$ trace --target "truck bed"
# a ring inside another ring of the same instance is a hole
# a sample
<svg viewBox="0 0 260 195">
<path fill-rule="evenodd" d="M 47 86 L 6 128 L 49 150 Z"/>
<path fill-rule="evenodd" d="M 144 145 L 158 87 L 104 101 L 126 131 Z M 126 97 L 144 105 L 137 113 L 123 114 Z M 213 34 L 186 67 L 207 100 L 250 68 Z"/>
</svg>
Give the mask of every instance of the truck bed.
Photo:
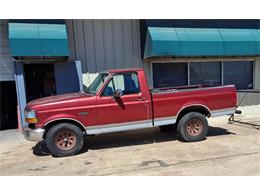
<svg viewBox="0 0 260 195">
<path fill-rule="evenodd" d="M 235 88 L 233 85 L 213 87 L 206 87 L 199 85 L 194 86 L 184 86 L 172 88 L 167 88 L 151 89 L 151 93 L 153 105 L 153 113 L 154 123 L 156 126 L 163 125 L 167 124 L 169 120 L 177 120 L 178 114 L 184 109 L 191 106 L 202 107 L 208 111 L 210 116 L 218 116 L 222 115 L 231 114 L 235 112 L 236 101 Z"/>
</svg>

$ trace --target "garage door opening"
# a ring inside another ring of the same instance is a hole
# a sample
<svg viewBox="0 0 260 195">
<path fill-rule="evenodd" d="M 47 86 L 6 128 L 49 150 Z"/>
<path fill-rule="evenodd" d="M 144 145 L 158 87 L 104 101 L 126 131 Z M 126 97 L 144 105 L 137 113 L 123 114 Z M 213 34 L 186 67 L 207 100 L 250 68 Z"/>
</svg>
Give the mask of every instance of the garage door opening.
<svg viewBox="0 0 260 195">
<path fill-rule="evenodd" d="M 1 81 L 0 84 L 0 130 L 12 129 L 16 129 L 18 127 L 17 112 L 17 98 L 15 82 L 13 81 Z"/>
<path fill-rule="evenodd" d="M 24 64 L 25 81 L 26 97 L 27 103 L 33 100 L 40 98 L 49 96 L 56 95 L 56 85 L 55 80 L 54 65 L 52 64 Z"/>
</svg>

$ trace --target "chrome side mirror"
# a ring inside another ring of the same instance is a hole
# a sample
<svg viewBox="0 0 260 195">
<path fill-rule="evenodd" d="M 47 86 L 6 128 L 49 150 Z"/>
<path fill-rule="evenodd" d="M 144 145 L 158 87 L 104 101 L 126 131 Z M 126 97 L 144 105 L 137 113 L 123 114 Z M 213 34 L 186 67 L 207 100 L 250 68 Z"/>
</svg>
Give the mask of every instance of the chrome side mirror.
<svg viewBox="0 0 260 195">
<path fill-rule="evenodd" d="M 113 97 L 116 98 L 121 98 L 119 97 L 123 96 L 123 91 L 120 89 L 116 89 L 118 90 L 115 90 Z"/>
</svg>

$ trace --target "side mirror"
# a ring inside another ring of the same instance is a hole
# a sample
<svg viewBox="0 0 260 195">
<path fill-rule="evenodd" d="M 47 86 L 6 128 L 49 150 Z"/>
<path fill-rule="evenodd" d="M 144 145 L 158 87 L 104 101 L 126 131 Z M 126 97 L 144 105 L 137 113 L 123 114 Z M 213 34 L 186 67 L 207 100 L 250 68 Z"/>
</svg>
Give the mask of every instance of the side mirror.
<svg viewBox="0 0 260 195">
<path fill-rule="evenodd" d="M 119 98 L 123 95 L 123 91 L 120 89 L 116 89 L 118 90 L 115 90 L 113 97 L 115 98 Z"/>
</svg>

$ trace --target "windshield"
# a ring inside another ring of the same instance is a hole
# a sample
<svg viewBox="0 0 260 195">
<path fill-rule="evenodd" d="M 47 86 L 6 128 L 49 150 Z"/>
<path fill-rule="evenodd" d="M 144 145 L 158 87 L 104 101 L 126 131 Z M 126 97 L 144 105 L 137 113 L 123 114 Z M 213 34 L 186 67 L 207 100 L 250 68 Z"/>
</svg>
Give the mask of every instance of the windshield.
<svg viewBox="0 0 260 195">
<path fill-rule="evenodd" d="M 107 73 L 100 73 L 90 85 L 85 91 L 87 93 L 96 94 L 104 83 L 105 83 L 108 78 L 109 74 Z"/>
</svg>

